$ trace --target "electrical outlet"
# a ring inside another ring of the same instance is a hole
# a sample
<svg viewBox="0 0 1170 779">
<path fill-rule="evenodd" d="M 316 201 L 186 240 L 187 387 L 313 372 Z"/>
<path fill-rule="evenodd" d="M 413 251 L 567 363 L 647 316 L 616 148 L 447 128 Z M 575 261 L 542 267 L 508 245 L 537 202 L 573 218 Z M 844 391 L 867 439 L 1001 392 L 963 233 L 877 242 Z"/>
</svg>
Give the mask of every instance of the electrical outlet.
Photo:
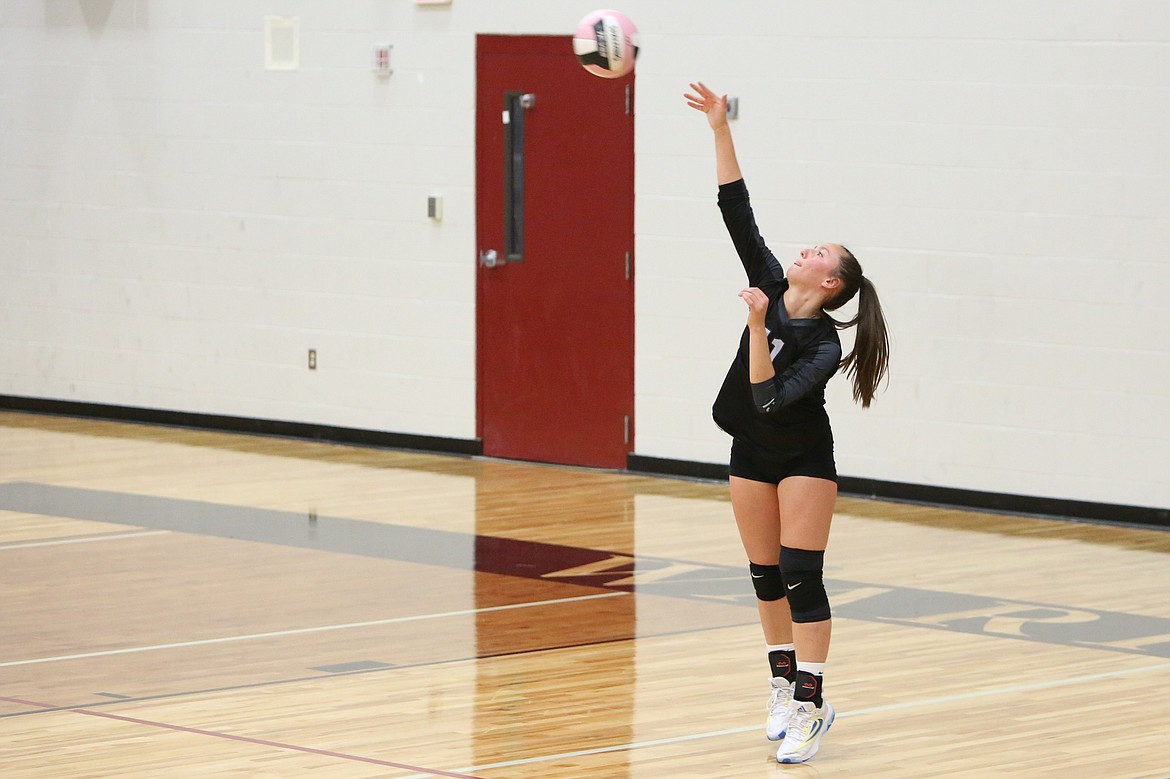
<svg viewBox="0 0 1170 779">
<path fill-rule="evenodd" d="M 308 366 L 309 370 L 316 370 L 317 366 L 317 353 L 316 349 L 308 349 Z"/>
</svg>

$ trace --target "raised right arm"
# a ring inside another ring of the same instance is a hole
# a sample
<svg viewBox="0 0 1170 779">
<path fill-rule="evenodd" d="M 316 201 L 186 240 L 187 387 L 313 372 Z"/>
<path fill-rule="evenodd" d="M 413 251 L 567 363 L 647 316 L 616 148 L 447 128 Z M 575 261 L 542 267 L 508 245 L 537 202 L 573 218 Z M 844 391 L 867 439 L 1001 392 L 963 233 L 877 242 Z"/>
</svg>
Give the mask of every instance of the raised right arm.
<svg viewBox="0 0 1170 779">
<path fill-rule="evenodd" d="M 763 287 L 783 277 L 783 270 L 774 255 L 765 244 L 756 224 L 737 157 L 727 116 L 727 95 L 719 96 L 701 82 L 690 83 L 693 93 L 683 94 L 689 106 L 705 114 L 715 137 L 716 171 L 719 188 L 718 201 L 727 229 L 747 274 L 750 286 Z"/>
<path fill-rule="evenodd" d="M 727 95 L 718 96 L 700 81 L 689 85 L 696 92 L 683 94 L 689 106 L 706 114 L 709 125 L 713 131 L 715 142 L 717 183 L 721 185 L 733 182 L 742 178 L 727 117 Z"/>
</svg>

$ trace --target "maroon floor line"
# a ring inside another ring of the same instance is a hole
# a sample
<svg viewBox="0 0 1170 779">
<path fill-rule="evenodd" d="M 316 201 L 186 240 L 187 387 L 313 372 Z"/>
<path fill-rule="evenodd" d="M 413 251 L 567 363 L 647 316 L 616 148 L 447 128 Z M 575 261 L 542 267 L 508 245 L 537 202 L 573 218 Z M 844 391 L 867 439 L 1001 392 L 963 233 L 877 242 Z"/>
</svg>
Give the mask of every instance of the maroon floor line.
<svg viewBox="0 0 1170 779">
<path fill-rule="evenodd" d="M 64 709 L 76 713 L 176 731 L 220 738 L 246 743 L 268 746 L 295 751 L 390 767 L 436 776 L 450 777 L 454 779 L 482 779 L 474 776 L 435 769 L 428 769 L 408 764 L 284 743 L 165 723 L 78 708 Z M 53 708 L 47 704 L 15 698 L 0 696 L 0 700 L 44 708 Z"/>
</svg>

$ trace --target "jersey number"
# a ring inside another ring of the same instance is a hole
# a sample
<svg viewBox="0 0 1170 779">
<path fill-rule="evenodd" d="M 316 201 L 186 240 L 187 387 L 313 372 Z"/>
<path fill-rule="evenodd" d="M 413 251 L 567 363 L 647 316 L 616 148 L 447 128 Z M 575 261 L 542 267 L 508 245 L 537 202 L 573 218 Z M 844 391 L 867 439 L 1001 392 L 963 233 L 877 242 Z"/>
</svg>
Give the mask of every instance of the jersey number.
<svg viewBox="0 0 1170 779">
<path fill-rule="evenodd" d="M 784 346 L 784 342 L 778 338 L 773 341 L 771 331 L 766 329 L 766 333 L 770 343 L 772 344 L 770 355 L 770 360 L 774 362 L 777 356 Z"/>
</svg>

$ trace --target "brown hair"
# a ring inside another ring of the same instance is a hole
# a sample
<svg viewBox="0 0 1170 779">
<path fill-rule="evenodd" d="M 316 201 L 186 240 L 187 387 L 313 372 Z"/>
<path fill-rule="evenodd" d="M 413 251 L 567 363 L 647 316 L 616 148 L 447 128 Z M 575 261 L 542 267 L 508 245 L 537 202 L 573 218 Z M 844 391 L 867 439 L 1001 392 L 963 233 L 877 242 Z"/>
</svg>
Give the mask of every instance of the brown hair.
<svg viewBox="0 0 1170 779">
<path fill-rule="evenodd" d="M 843 282 L 840 291 L 823 305 L 823 312 L 836 310 L 858 295 L 858 310 L 855 317 L 841 323 L 827 314 L 822 313 L 838 330 L 857 325 L 854 350 L 840 361 L 839 368 L 853 381 L 853 400 L 860 401 L 863 407 L 869 407 L 878 386 L 887 371 L 889 358 L 889 337 L 882 309 L 874 286 L 863 274 L 861 266 L 850 250 L 842 246 L 841 259 L 836 275 Z"/>
</svg>

